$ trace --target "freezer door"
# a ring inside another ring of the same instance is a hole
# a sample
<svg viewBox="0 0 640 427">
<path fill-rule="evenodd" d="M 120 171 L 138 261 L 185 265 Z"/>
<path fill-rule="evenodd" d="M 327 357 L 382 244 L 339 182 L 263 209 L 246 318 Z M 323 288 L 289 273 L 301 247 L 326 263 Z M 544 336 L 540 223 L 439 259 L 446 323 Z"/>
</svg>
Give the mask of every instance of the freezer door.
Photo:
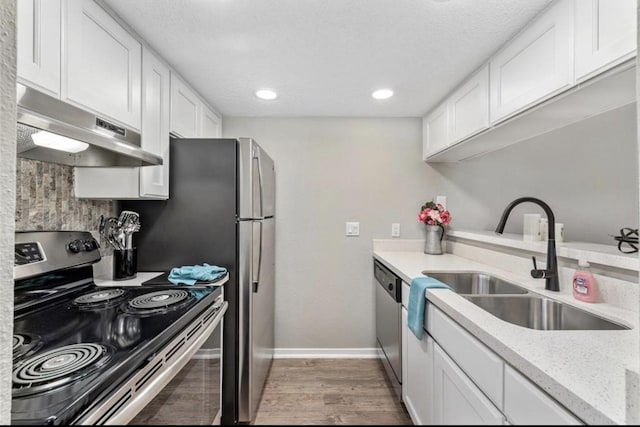
<svg viewBox="0 0 640 427">
<path fill-rule="evenodd" d="M 253 176 L 258 175 L 258 183 L 259 187 L 254 186 L 254 193 L 257 197 L 259 208 L 260 218 L 267 218 L 275 216 L 275 167 L 272 159 L 260 146 L 256 144 L 254 167 L 257 171 Z"/>
<path fill-rule="evenodd" d="M 249 138 L 238 138 L 239 156 L 239 217 L 242 219 L 260 219 L 274 216 L 275 212 L 275 176 L 274 163 L 270 156 L 253 140 Z"/>
<path fill-rule="evenodd" d="M 240 345 L 239 422 L 250 422 L 254 419 L 273 357 L 274 341 L 275 268 L 275 219 L 260 220 L 240 222 L 241 258 L 241 270 L 247 273 L 241 275 L 240 291 L 241 295 L 241 340 Z M 246 245 L 250 240 L 251 246 Z"/>
</svg>

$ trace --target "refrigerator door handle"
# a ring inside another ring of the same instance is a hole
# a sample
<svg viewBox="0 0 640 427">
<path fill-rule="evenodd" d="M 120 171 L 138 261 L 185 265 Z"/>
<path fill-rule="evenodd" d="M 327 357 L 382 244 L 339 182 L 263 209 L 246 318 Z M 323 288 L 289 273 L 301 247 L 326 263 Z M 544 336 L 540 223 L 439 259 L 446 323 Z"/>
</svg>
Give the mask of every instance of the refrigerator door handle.
<svg viewBox="0 0 640 427">
<path fill-rule="evenodd" d="M 259 155 L 259 148 L 254 146 L 254 153 L 253 158 L 257 165 L 258 180 L 259 192 L 260 218 L 264 218 L 264 213 L 263 190 L 263 177 L 261 163 Z"/>
<path fill-rule="evenodd" d="M 262 254 L 263 238 L 263 226 L 262 222 L 258 221 L 256 223 L 258 224 L 260 229 L 259 234 L 259 249 L 257 263 L 257 267 L 254 261 L 253 270 L 254 276 L 252 277 L 253 289 L 253 293 L 257 293 L 259 284 L 262 264 L 262 258 L 263 252 Z M 255 253 L 254 258 L 255 260 Z"/>
</svg>

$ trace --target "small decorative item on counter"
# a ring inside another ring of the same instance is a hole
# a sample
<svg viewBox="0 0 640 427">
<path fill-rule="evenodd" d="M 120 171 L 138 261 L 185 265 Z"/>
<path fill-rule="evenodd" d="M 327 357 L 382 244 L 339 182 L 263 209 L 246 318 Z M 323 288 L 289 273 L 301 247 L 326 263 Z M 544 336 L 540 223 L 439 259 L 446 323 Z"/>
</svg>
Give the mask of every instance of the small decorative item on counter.
<svg viewBox="0 0 640 427">
<path fill-rule="evenodd" d="M 542 241 L 547 240 L 548 236 L 548 230 L 549 232 L 548 225 L 548 219 L 544 218 L 540 218 L 539 229 L 539 233 Z"/>
<path fill-rule="evenodd" d="M 626 228 L 622 228 L 620 231 L 620 235 L 616 236 L 610 235 L 612 237 L 618 242 L 618 248 L 620 252 L 627 254 L 635 253 L 638 252 L 638 245 L 639 241 L 638 236 L 638 229 Z"/>
<path fill-rule="evenodd" d="M 541 232 L 540 228 L 541 214 L 524 214 L 523 225 L 523 240 L 528 241 L 541 241 Z"/>
<path fill-rule="evenodd" d="M 589 270 L 589 263 L 580 259 L 578 262 L 578 270 L 574 273 L 573 280 L 573 294 L 576 299 L 587 302 L 592 303 L 596 302 L 596 292 L 597 288 L 595 279 L 593 275 Z"/>
<path fill-rule="evenodd" d="M 130 249 L 114 249 L 113 254 L 113 280 L 117 281 L 124 280 L 128 280 L 137 277 L 137 248 L 132 248 Z"/>
<path fill-rule="evenodd" d="M 118 218 L 113 217 L 105 218 L 101 215 L 99 229 L 101 236 L 108 241 L 114 249 L 113 254 L 113 280 L 127 280 L 135 277 L 137 273 L 137 250 L 132 243 L 132 234 L 140 230 L 139 214 L 135 212 L 126 210 L 121 212 Z"/>
<path fill-rule="evenodd" d="M 451 221 L 451 216 L 449 211 L 441 204 L 436 204 L 432 199 L 432 201 L 425 203 L 421 208 L 418 218 L 419 221 L 425 223 L 427 232 L 426 236 L 424 253 L 438 255 L 443 253 L 442 248 L 442 242 L 444 235 L 444 226 L 449 225 Z"/>
<path fill-rule="evenodd" d="M 540 240 L 545 241 L 548 239 L 549 226 L 547 218 L 540 218 L 539 226 Z M 564 242 L 564 225 L 561 223 L 555 223 L 555 242 Z"/>
</svg>

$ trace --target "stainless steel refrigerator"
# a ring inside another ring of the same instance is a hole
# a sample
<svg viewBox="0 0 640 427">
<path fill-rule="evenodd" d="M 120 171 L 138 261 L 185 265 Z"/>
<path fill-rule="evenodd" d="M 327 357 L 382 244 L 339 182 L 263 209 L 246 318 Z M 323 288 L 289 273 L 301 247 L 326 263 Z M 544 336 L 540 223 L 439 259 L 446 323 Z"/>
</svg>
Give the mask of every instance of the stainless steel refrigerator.
<svg viewBox="0 0 640 427">
<path fill-rule="evenodd" d="M 225 295 L 230 304 L 225 319 L 223 337 L 223 372 L 222 423 L 227 424 L 253 421 L 273 356 L 274 340 L 275 253 L 275 177 L 274 162 L 256 142 L 249 138 L 233 139 L 172 139 L 170 145 L 170 199 L 165 201 L 123 201 L 121 207 L 139 212 L 142 226 L 136 237 L 139 271 L 168 271 L 173 267 L 206 263 L 224 266 L 229 270 L 230 279 L 225 288 Z"/>
</svg>

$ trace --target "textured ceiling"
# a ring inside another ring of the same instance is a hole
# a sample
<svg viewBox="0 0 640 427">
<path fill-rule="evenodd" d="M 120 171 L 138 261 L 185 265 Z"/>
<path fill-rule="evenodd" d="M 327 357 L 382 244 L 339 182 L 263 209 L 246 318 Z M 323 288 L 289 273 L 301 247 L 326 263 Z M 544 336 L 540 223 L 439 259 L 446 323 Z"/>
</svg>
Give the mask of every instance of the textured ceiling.
<svg viewBox="0 0 640 427">
<path fill-rule="evenodd" d="M 447 2 L 427 0 L 103 0 L 126 21 L 215 107 L 225 116 L 421 116 L 429 110 L 464 78 L 549 4 L 552 0 L 452 0 Z M 254 97 L 254 90 L 265 87 L 275 89 L 280 97 L 275 101 L 263 101 Z M 371 99 L 371 91 L 381 87 L 394 89 L 396 96 L 384 102 Z"/>
</svg>

